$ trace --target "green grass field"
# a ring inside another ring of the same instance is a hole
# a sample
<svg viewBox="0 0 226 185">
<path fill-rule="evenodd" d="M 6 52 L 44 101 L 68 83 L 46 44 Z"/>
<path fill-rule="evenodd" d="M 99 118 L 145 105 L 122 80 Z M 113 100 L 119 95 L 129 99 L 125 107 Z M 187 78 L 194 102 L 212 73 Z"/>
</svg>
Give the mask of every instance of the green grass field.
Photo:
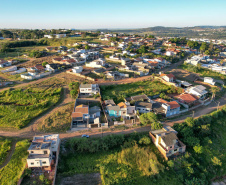
<svg viewBox="0 0 226 185">
<path fill-rule="evenodd" d="M 137 95 L 145 94 L 148 96 L 159 95 L 157 94 L 163 93 L 161 92 L 167 93 L 173 89 L 178 90 L 179 90 L 179 88 L 175 88 L 171 86 L 168 86 L 158 81 L 153 81 L 147 80 L 149 81 L 143 81 L 127 84 L 115 85 L 105 86 L 101 86 L 101 93 L 104 100 L 108 99 L 112 99 L 117 103 L 124 101 L 124 98 Z"/>
<path fill-rule="evenodd" d="M 25 140 L 17 142 L 15 150 L 10 161 L 5 167 L 0 170 L 0 185 L 16 185 L 21 176 L 25 168 L 26 162 L 26 161 L 28 154 L 27 150 L 30 144 L 27 140 Z"/>
<path fill-rule="evenodd" d="M 0 165 L 3 163 L 7 155 L 7 154 L 11 147 L 11 141 L 7 139 L 4 139 L 0 137 Z"/>
<path fill-rule="evenodd" d="M 9 128 L 14 128 L 19 129 L 24 127 L 29 124 L 31 120 L 42 113 L 47 110 L 58 102 L 61 96 L 61 92 L 62 88 L 55 84 L 49 85 L 48 87 L 48 80 L 41 82 L 43 83 L 28 86 L 25 88 L 10 89 L 2 92 L 0 92 L 0 127 Z"/>
</svg>

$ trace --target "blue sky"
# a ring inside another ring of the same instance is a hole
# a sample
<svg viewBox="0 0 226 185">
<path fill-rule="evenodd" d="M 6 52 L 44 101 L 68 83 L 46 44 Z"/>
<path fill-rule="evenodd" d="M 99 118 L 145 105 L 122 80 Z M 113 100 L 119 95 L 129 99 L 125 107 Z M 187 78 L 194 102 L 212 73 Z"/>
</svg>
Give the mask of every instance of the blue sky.
<svg viewBox="0 0 226 185">
<path fill-rule="evenodd" d="M 201 25 L 226 25 L 226 15 L 225 10 L 226 4 L 226 0 L 155 0 L 157 1 L 149 0 L 37 0 L 0 0 L 0 28 L 26 28 L 30 29 L 39 28 L 68 28 L 83 29 L 106 28 L 142 28 L 156 26 L 170 26 L 181 27 Z"/>
</svg>

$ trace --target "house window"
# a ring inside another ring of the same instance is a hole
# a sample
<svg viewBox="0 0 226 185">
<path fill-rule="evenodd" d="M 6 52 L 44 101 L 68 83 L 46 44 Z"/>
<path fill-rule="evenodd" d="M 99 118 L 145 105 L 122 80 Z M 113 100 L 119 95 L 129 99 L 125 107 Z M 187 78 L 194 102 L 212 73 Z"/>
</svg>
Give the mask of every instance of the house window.
<svg viewBox="0 0 226 185">
<path fill-rule="evenodd" d="M 44 154 L 47 154 L 47 151 L 44 151 Z"/>
<path fill-rule="evenodd" d="M 31 163 L 29 164 L 34 165 L 34 163 Z"/>
<path fill-rule="evenodd" d="M 43 163 L 42 161 L 42 164 L 46 164 L 45 160 Z"/>
<path fill-rule="evenodd" d="M 34 153 L 32 150 L 31 153 Z"/>
</svg>

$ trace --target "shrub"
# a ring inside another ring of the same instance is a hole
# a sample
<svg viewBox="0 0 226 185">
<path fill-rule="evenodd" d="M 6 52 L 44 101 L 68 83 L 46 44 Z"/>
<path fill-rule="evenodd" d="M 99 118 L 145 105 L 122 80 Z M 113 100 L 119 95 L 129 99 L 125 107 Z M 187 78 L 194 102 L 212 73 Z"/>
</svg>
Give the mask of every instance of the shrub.
<svg viewBox="0 0 226 185">
<path fill-rule="evenodd" d="M 146 136 L 142 137 L 139 141 L 139 144 L 144 145 L 149 145 L 151 142 L 150 137 Z"/>
</svg>

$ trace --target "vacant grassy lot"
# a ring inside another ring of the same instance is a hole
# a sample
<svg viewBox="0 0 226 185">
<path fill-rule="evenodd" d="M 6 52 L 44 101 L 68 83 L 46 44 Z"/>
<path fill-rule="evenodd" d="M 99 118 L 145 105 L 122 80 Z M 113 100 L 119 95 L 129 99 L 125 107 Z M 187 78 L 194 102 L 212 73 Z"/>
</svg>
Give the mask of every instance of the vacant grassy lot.
<svg viewBox="0 0 226 185">
<path fill-rule="evenodd" d="M 10 161 L 5 167 L 0 170 L 0 185 L 12 185 L 17 184 L 17 183 L 20 178 L 22 174 L 24 169 L 25 169 L 26 161 L 28 154 L 27 150 L 30 144 L 27 140 L 25 140 L 17 142 L 15 150 Z"/>
<path fill-rule="evenodd" d="M 73 109 L 74 103 L 73 101 L 72 103 L 70 103 L 58 108 L 57 110 L 44 119 L 42 123 L 38 125 L 38 130 L 44 131 L 47 132 L 64 132 L 68 130 L 70 128 L 71 124 L 71 113 Z"/>
<path fill-rule="evenodd" d="M 149 81 L 141 81 L 133 83 L 127 84 L 115 85 L 105 86 L 101 86 L 101 90 L 102 96 L 104 100 L 108 99 L 112 99 L 117 103 L 121 102 L 119 101 L 124 101 L 124 98 L 137 95 L 145 94 L 149 96 L 157 95 L 164 92 L 165 93 L 175 92 L 180 89 L 170 86 L 168 86 L 158 81 L 153 81 L 147 80 Z"/>
<path fill-rule="evenodd" d="M 9 52 L 0 52 L 0 58 L 12 57 L 16 57 L 21 56 L 26 53 L 27 53 L 32 50 L 37 50 L 41 51 L 45 49 L 47 47 L 45 46 L 29 46 L 25 47 L 19 47 L 13 48 L 13 51 Z"/>
<path fill-rule="evenodd" d="M 7 139 L 4 139 L 0 137 L 0 165 L 3 163 L 5 158 L 6 158 L 7 154 L 11 147 L 11 141 Z"/>
<path fill-rule="evenodd" d="M 181 67 L 182 69 L 192 72 L 200 74 L 200 76 L 207 77 L 211 77 L 218 80 L 224 80 L 222 81 L 226 82 L 226 76 L 220 73 L 213 71 L 210 70 L 205 68 L 201 67 L 194 66 L 190 64 L 183 64 Z"/>
<path fill-rule="evenodd" d="M 0 127 L 11 128 L 15 128 L 19 129 L 24 127 L 29 124 L 30 121 L 37 116 L 47 110 L 58 102 L 60 98 L 62 89 L 59 83 L 54 83 L 51 79 L 42 82 L 38 84 L 31 85 L 24 88 L 12 89 L 7 90 L 0 93 Z"/>
<path fill-rule="evenodd" d="M 147 133 L 141 133 L 137 134 L 132 134 L 124 136 L 123 135 L 107 136 L 102 139 L 101 138 L 97 139 L 92 138 L 92 140 L 84 139 L 71 139 L 66 144 L 67 152 L 61 152 L 58 168 L 58 183 L 62 177 L 71 176 L 75 174 L 100 173 L 101 175 L 102 184 L 165 184 L 169 183 L 168 181 L 169 175 L 171 180 L 170 184 L 183 184 L 176 177 L 171 170 L 166 170 L 167 165 L 164 159 L 159 154 L 155 146 L 151 142 Z M 141 142 L 142 138 L 148 142 Z"/>
</svg>

